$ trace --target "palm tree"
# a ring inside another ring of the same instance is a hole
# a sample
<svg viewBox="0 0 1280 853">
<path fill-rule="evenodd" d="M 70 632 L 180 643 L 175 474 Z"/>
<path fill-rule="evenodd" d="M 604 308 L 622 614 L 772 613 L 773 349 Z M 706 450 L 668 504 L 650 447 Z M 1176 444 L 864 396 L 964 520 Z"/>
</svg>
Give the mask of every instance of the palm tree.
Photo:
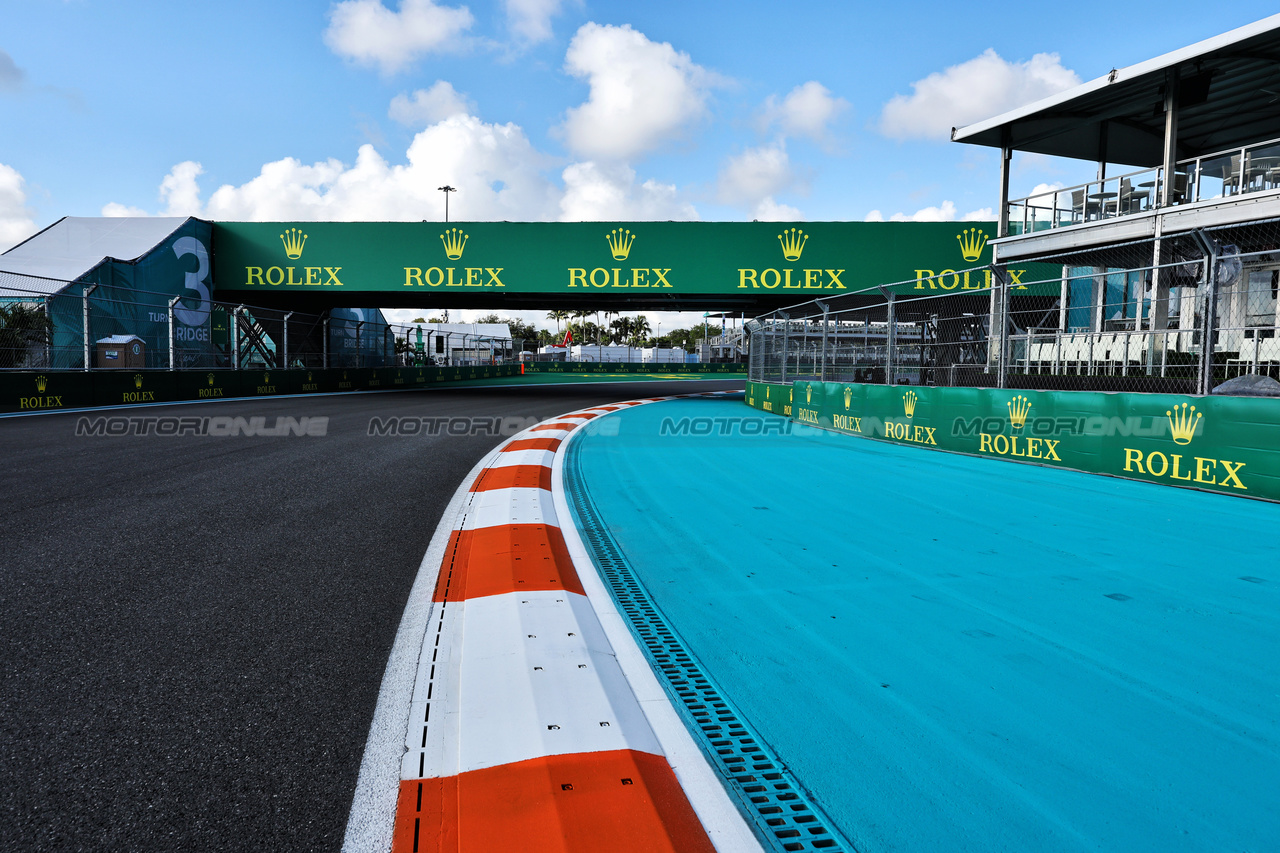
<svg viewBox="0 0 1280 853">
<path fill-rule="evenodd" d="M 570 312 L 566 310 L 554 310 L 547 313 L 547 319 L 554 320 L 557 324 L 557 332 L 559 332 L 561 328 L 561 321 L 567 320 L 570 316 Z"/>
<path fill-rule="evenodd" d="M 643 346 L 646 339 L 653 333 L 653 329 L 648 319 L 645 315 L 641 314 L 634 318 L 631 323 L 630 338 L 632 345 L 639 346 Z"/>
</svg>

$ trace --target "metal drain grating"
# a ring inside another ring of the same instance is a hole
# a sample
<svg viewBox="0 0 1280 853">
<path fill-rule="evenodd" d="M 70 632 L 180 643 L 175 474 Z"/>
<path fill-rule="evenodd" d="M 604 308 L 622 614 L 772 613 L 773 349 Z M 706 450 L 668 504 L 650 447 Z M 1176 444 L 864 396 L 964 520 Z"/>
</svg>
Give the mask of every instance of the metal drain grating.
<svg viewBox="0 0 1280 853">
<path fill-rule="evenodd" d="M 856 853 L 855 848 L 839 834 L 831 822 L 711 680 L 651 600 L 603 522 L 583 483 L 578 456 L 579 441 L 569 446 L 564 470 L 568 499 L 585 542 L 614 599 L 700 747 L 725 780 L 727 788 L 767 849 L 778 851 L 811 851 Z"/>
</svg>

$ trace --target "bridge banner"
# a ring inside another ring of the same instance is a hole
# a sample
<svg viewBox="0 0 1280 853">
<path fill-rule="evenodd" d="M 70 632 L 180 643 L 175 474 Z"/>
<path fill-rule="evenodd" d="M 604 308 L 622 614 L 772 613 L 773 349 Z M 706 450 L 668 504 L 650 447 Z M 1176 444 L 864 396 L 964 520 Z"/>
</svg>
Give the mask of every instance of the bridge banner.
<svg viewBox="0 0 1280 853">
<path fill-rule="evenodd" d="M 429 222 L 224 222 L 213 225 L 215 289 L 251 301 L 253 293 L 290 292 L 319 294 L 341 292 L 492 295 L 500 293 L 601 294 L 647 298 L 693 294 L 724 295 L 794 295 L 797 301 L 868 291 L 885 283 L 904 282 L 893 290 L 916 296 L 989 287 L 990 272 L 976 268 L 992 262 L 988 238 L 996 233 L 995 223 L 821 222 L 784 223 L 736 222 L 433 223 Z M 1010 270 L 1015 281 L 1056 278 L 1040 288 L 1057 295 L 1060 267 Z"/>
</svg>

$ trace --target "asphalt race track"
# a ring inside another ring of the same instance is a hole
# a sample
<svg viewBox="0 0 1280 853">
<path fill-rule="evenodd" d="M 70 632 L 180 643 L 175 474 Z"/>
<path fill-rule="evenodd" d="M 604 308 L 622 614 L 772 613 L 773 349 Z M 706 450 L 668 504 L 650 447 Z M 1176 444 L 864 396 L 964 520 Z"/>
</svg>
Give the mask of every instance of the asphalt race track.
<svg viewBox="0 0 1280 853">
<path fill-rule="evenodd" d="M 0 678 L 0 850 L 339 849 L 386 660 L 414 577 L 443 509 L 463 476 L 502 435 L 369 436 L 373 416 L 546 418 L 583 406 L 668 393 L 742 388 L 742 381 L 685 381 L 558 387 L 441 390 L 117 409 L 101 416 L 262 417 L 329 418 L 326 436 L 76 436 L 77 420 L 91 413 L 0 419 L 5 461 L 0 468 Z"/>
</svg>

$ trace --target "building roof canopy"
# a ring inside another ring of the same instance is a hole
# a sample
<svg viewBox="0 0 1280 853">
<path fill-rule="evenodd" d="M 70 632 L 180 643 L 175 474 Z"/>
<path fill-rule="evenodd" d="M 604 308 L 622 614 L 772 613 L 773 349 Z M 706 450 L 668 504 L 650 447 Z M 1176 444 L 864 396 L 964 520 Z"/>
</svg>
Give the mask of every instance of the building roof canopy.
<svg viewBox="0 0 1280 853">
<path fill-rule="evenodd" d="M 1140 166 L 1157 166 L 1163 159 L 1165 85 L 1176 74 L 1178 81 L 1178 160 L 1280 137 L 1280 14 L 1249 25 L 1147 61 L 1124 68 L 1054 96 L 952 132 L 955 141 L 1077 159 Z"/>
</svg>

